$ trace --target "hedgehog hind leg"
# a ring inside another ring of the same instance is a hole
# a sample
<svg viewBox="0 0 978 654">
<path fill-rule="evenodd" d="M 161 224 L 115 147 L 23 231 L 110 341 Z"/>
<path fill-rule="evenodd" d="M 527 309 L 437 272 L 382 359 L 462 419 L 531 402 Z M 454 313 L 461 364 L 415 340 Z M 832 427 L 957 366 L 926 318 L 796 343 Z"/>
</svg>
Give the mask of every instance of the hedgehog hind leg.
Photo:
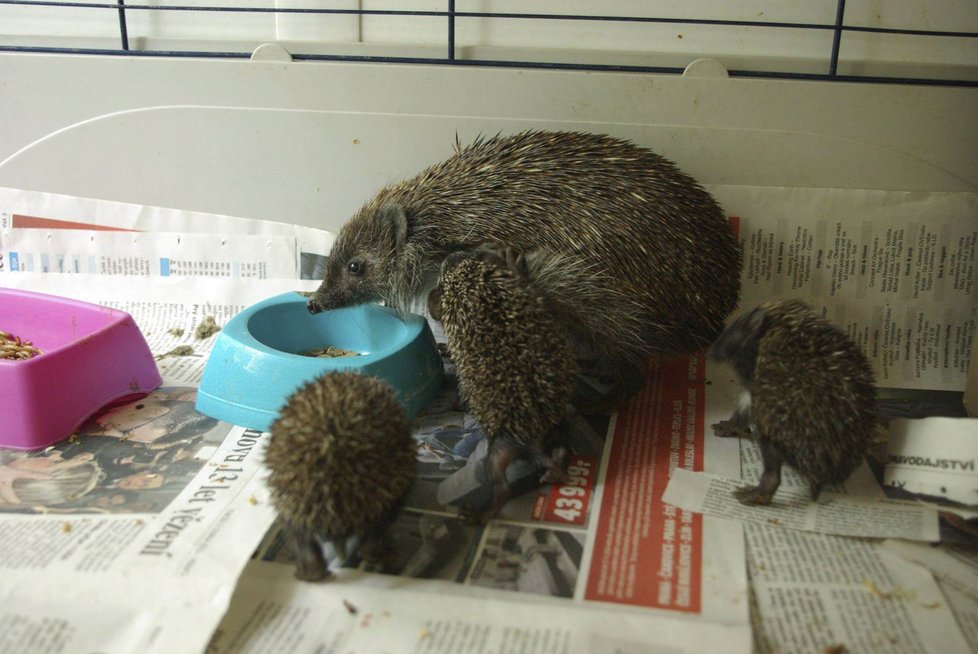
<svg viewBox="0 0 978 654">
<path fill-rule="evenodd" d="M 292 544 L 296 559 L 295 577 L 300 580 L 314 582 L 330 578 L 332 574 L 329 569 L 322 552 L 321 544 L 314 531 L 291 524 L 286 524 L 286 533 Z"/>
<path fill-rule="evenodd" d="M 595 378 L 607 386 L 607 389 L 599 394 L 590 389 L 584 392 L 577 392 L 573 403 L 581 414 L 588 415 L 610 414 L 617 410 L 633 395 L 643 388 L 647 374 L 647 361 L 638 362 L 622 357 L 612 361 L 598 362 L 585 360 L 579 361 L 582 371 L 586 374 Z"/>
<path fill-rule="evenodd" d="M 619 374 L 613 378 L 612 385 L 607 394 L 604 401 L 610 412 L 623 406 L 629 399 L 643 388 L 646 380 L 647 370 L 645 365 L 626 360 L 622 362 Z"/>
<path fill-rule="evenodd" d="M 759 482 L 756 486 L 745 486 L 738 489 L 733 492 L 734 497 L 744 504 L 769 505 L 772 501 L 773 497 L 781 482 L 781 469 L 784 462 L 784 456 L 776 446 L 766 439 L 758 437 L 758 444 L 762 453 L 763 469 Z"/>
<path fill-rule="evenodd" d="M 348 561 L 349 557 L 348 544 L 348 538 L 344 536 L 332 538 L 332 544 L 335 552 L 340 562 L 344 564 Z"/>
<path fill-rule="evenodd" d="M 398 514 L 399 507 L 395 507 L 379 519 L 368 525 L 358 536 L 359 544 L 357 551 L 362 557 L 368 570 L 379 572 L 389 571 L 390 566 L 393 562 L 395 553 L 390 537 L 391 528 Z"/>
<path fill-rule="evenodd" d="M 539 480 L 540 484 L 561 483 L 567 480 L 567 458 L 568 450 L 566 444 L 570 427 L 565 414 L 559 422 L 548 430 L 543 437 L 536 439 L 531 448 L 531 457 L 544 471 Z"/>
<path fill-rule="evenodd" d="M 814 479 L 808 479 L 809 487 L 809 492 L 811 501 L 816 501 L 820 495 L 822 488 L 823 484 L 821 482 Z"/>
</svg>

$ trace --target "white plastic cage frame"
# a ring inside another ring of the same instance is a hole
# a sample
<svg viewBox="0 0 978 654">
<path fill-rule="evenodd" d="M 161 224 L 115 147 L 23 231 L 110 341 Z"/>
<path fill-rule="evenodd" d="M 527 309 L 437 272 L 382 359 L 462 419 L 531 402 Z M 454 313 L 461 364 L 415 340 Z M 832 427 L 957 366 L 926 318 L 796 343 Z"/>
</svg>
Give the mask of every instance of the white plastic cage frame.
<svg viewBox="0 0 978 654">
<path fill-rule="evenodd" d="M 348 61 L 653 73 L 682 73 L 690 61 L 704 56 L 719 61 L 730 76 L 928 85 L 978 86 L 978 5 L 968 1 L 929 0 L 883 4 L 869 1 L 823 0 L 807 3 L 776 3 L 748 0 L 733 2 L 617 2 L 612 5 L 583 1 L 534 3 L 531 11 L 515 0 L 418 0 L 393 4 L 364 0 L 186 0 L 182 2 L 107 0 L 0 0 L 0 51 L 16 52 L 239 59 L 249 58 L 262 43 L 276 43 L 294 61 Z"/>
<path fill-rule="evenodd" d="M 181 5 L 152 0 L 0 0 L 0 185 L 11 187 L 288 222 L 336 230 L 377 189 L 449 156 L 457 133 L 463 144 L 482 134 L 530 129 L 573 129 L 609 133 L 654 149 L 707 185 L 720 184 L 913 191 L 978 191 L 978 4 L 970 0 L 915 0 L 907 3 L 825 0 L 802 3 L 621 0 L 600 6 L 608 21 L 595 18 L 594 1 L 534 2 L 541 14 L 527 17 L 524 3 L 513 0 L 414 0 L 393 5 L 372 0 L 180 0 Z M 9 21 L 11 8 L 45 21 Z M 65 10 L 83 22 L 65 22 Z M 124 14 L 127 42 L 119 35 Z"/>
</svg>

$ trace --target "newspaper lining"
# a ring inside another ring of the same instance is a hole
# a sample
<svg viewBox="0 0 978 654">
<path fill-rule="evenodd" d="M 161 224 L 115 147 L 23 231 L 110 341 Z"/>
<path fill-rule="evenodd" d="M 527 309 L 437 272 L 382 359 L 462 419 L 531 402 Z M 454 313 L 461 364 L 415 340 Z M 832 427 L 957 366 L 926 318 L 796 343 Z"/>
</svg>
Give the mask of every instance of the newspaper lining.
<svg viewBox="0 0 978 654">
<path fill-rule="evenodd" d="M 654 367 L 645 391 L 604 428 L 581 418 L 575 429 L 574 482 L 566 487 L 530 488 L 512 499 L 498 519 L 481 529 L 460 524 L 453 500 L 478 498 L 478 479 L 462 484 L 469 459 L 452 450 L 476 431 L 448 399 L 416 424 L 420 472 L 428 477 L 412 495 L 396 534 L 407 549 L 401 576 L 369 574 L 353 567 L 337 567 L 338 581 L 316 585 L 296 583 L 264 486 L 260 452 L 265 435 L 224 425 L 199 435 L 189 453 L 113 437 L 119 421 L 35 456 L 0 454 L 3 535 L 0 550 L 5 606 L 0 649 L 13 652 L 25 642 L 45 642 L 49 651 L 280 651 L 381 651 L 393 641 L 420 652 L 619 652 L 732 650 L 782 651 L 846 646 L 852 651 L 968 651 L 978 620 L 960 584 L 942 592 L 931 573 L 873 541 L 714 518 L 661 501 L 674 469 L 721 478 L 751 477 L 758 461 L 749 444 L 713 437 L 709 424 L 727 416 L 736 394 L 731 375 L 695 357 Z M 717 187 L 711 189 L 738 222 L 745 254 L 744 308 L 782 294 L 803 296 L 847 328 L 871 356 L 882 386 L 961 390 L 974 326 L 974 257 L 978 220 L 975 195 Z M 205 314 L 222 324 L 243 307 L 278 292 L 314 289 L 333 235 L 306 228 L 0 188 L 0 283 L 102 303 L 131 312 L 159 358 L 167 401 L 188 401 L 199 381 L 211 341 L 195 341 L 191 332 Z M 116 474 L 106 493 L 91 492 L 58 506 L 10 507 L 12 477 L 82 470 L 90 462 L 83 446 L 96 441 L 130 445 L 143 459 L 115 455 L 118 464 L 145 463 L 143 478 L 162 466 L 182 480 L 182 488 L 119 489 Z M 139 230 L 145 264 L 98 268 L 98 275 L 80 272 L 91 251 L 122 262 L 127 235 L 101 236 L 105 229 Z M 183 232 L 198 264 L 167 275 L 155 263 Z M 10 269 L 12 248 L 63 263 L 60 273 Z M 211 261 L 210 253 L 230 235 L 235 235 L 234 261 Z M 129 513 L 118 509 L 141 491 L 145 505 Z M 55 244 L 74 245 L 79 257 L 57 256 Z M 192 345 L 191 356 L 167 355 L 176 345 Z M 265 273 L 234 274 L 234 262 Z M 811 628 L 813 602 L 826 611 Z M 38 584 L 38 576 L 59 578 L 56 585 Z"/>
</svg>

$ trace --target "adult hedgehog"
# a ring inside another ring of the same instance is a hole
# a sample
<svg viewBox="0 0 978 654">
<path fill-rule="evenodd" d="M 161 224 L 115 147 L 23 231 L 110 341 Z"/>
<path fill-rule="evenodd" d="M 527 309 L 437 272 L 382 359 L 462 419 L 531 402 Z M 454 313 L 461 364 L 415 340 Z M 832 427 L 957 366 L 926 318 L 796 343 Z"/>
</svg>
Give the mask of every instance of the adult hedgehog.
<svg viewBox="0 0 978 654">
<path fill-rule="evenodd" d="M 449 253 L 489 244 L 555 256 L 543 294 L 556 319 L 566 326 L 586 369 L 613 384 L 613 400 L 636 389 L 643 383 L 648 357 L 689 354 L 708 346 L 723 329 L 725 317 L 735 308 L 739 297 L 741 258 L 738 244 L 718 203 L 694 179 L 654 152 L 612 136 L 575 132 L 530 131 L 478 140 L 413 178 L 382 189 L 343 226 L 333 246 L 324 281 L 308 304 L 312 313 L 380 299 L 403 311 L 434 286 L 442 262 Z"/>
</svg>

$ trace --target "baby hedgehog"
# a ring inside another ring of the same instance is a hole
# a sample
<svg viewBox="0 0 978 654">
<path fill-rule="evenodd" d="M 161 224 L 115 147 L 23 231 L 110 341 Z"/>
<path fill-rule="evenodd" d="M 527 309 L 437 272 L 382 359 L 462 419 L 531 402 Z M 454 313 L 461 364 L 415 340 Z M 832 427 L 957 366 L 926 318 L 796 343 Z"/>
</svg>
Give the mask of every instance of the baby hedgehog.
<svg viewBox="0 0 978 654">
<path fill-rule="evenodd" d="M 445 259 L 437 287 L 429 295 L 428 304 L 431 315 L 442 322 L 458 375 L 462 396 L 486 435 L 489 444 L 488 467 L 493 496 L 482 516 L 483 521 L 495 515 L 508 499 L 510 491 L 505 474 L 507 466 L 518 457 L 525 455 L 546 469 L 540 483 L 560 482 L 564 477 L 566 427 L 562 423 L 575 383 L 576 366 L 565 331 L 555 322 L 535 290 L 533 280 L 537 259 L 532 254 L 524 256 L 511 250 L 486 247 L 470 252 L 452 254 Z"/>
<path fill-rule="evenodd" d="M 784 462 L 795 468 L 808 483 L 812 500 L 817 499 L 824 485 L 844 481 L 858 465 L 867 451 L 875 423 L 875 398 L 874 377 L 869 363 L 859 347 L 839 328 L 816 314 L 805 302 L 791 299 L 763 304 L 732 322 L 712 346 L 709 353 L 715 360 L 731 363 L 744 390 L 732 418 L 712 425 L 718 436 L 734 436 L 750 430 L 762 453 L 763 470 L 758 486 L 740 488 L 734 495 L 744 504 L 769 504 L 781 481 L 781 467 Z"/>
<path fill-rule="evenodd" d="M 331 576 L 321 550 L 320 539 L 333 541 L 341 555 L 345 557 L 346 538 L 358 538 L 358 551 L 369 564 L 382 564 L 389 555 L 387 536 L 391 524 L 399 511 L 401 500 L 415 478 L 415 444 L 408 420 L 392 389 L 384 381 L 351 371 L 329 372 L 302 386 L 291 395 L 270 428 L 271 436 L 264 458 L 270 471 L 268 481 L 274 504 L 293 543 L 297 559 L 296 578 L 314 582 Z"/>
<path fill-rule="evenodd" d="M 741 254 L 732 230 L 716 199 L 670 161 L 647 149 L 608 135 L 573 132 L 530 131 L 478 140 L 411 179 L 384 187 L 342 227 L 333 246 L 322 285 L 307 304 L 313 312 L 383 299 L 388 305 L 404 310 L 434 286 L 442 262 L 449 253 L 490 244 L 526 252 L 541 250 L 560 256 L 540 289 L 559 325 L 570 333 L 578 358 L 587 363 L 588 371 L 612 385 L 607 402 L 611 407 L 643 384 L 649 357 L 692 353 L 707 347 L 722 331 L 726 316 L 736 307 L 740 290 Z"/>
</svg>

